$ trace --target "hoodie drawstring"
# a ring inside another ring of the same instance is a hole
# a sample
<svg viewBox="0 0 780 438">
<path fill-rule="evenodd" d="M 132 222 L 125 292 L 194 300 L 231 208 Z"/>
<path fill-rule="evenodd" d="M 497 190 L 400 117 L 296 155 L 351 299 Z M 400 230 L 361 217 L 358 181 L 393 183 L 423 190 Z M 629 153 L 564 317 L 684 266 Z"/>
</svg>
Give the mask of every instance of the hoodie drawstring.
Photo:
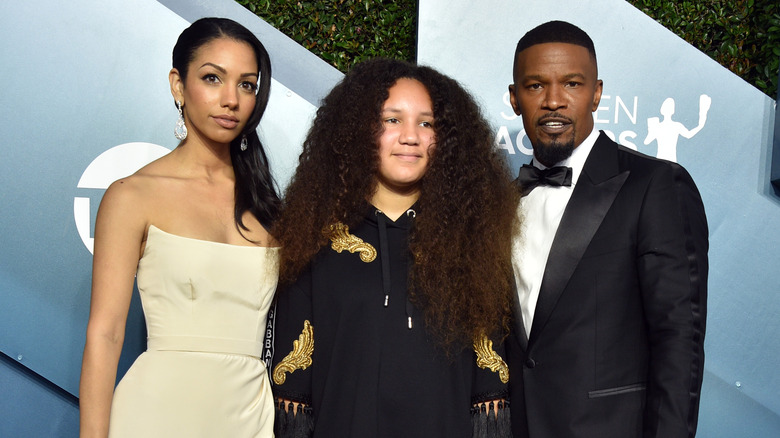
<svg viewBox="0 0 780 438">
<path fill-rule="evenodd" d="M 389 307 L 389 297 L 391 290 L 390 258 L 388 252 L 387 223 L 387 219 L 383 212 L 377 209 L 375 212 L 379 231 L 379 251 L 382 269 L 384 300 L 383 307 Z M 406 305 L 407 325 L 410 330 L 413 326 L 412 320 L 413 306 L 407 296 Z M 416 217 L 416 211 L 410 209 L 406 211 L 407 216 Z"/>
<path fill-rule="evenodd" d="M 376 210 L 377 221 L 379 232 L 379 243 L 380 257 L 382 268 L 383 290 L 385 294 L 384 301 L 384 307 L 388 307 L 389 303 L 389 296 L 391 289 L 391 283 L 389 255 L 387 253 L 388 242 L 387 240 L 386 219 L 384 214 L 380 210 Z"/>
</svg>

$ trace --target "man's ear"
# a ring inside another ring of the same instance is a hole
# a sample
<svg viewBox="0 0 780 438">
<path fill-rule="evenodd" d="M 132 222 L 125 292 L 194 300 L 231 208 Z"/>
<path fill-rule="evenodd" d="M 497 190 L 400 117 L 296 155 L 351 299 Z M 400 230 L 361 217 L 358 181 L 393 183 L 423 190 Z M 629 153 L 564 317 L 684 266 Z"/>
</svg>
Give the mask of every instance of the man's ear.
<svg viewBox="0 0 780 438">
<path fill-rule="evenodd" d="M 521 116 L 522 114 L 521 108 L 520 108 L 515 95 L 515 90 L 516 88 L 515 84 L 511 84 L 508 86 L 510 101 L 510 103 L 516 115 Z"/>
<path fill-rule="evenodd" d="M 598 108 L 602 94 L 603 88 L 603 81 L 599 79 L 596 82 L 594 95 L 594 99 L 592 107 L 592 112 L 595 112 Z"/>
</svg>

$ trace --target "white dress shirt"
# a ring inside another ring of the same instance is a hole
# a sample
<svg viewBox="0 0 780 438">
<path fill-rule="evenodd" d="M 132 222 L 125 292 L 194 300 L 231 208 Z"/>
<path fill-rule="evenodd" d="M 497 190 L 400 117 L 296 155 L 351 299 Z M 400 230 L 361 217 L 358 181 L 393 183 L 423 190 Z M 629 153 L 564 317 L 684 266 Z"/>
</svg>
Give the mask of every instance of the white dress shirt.
<svg viewBox="0 0 780 438">
<path fill-rule="evenodd" d="M 589 136 L 575 149 L 570 157 L 555 165 L 572 167 L 572 185 L 568 187 L 537 186 L 526 196 L 521 199 L 518 209 L 518 214 L 522 224 L 520 235 L 513 240 L 512 260 L 519 301 L 526 335 L 530 337 L 534 314 L 547 261 L 555 235 L 566 207 L 579 178 L 586 160 L 599 134 L 599 130 L 593 129 Z M 538 168 L 545 169 L 546 167 L 534 158 L 531 163 Z"/>
</svg>

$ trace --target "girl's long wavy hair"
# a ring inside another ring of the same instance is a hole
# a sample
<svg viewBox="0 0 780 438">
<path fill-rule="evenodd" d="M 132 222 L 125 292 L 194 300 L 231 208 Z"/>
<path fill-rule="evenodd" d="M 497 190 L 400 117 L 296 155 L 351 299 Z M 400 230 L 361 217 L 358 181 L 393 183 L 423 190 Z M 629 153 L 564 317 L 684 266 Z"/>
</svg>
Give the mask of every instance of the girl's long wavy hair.
<svg viewBox="0 0 780 438">
<path fill-rule="evenodd" d="M 255 54 L 258 65 L 259 80 L 254 109 L 242 133 L 230 143 L 230 154 L 235 176 L 235 196 L 234 219 L 239 231 L 248 230 L 241 219 L 246 210 L 254 215 L 263 227 L 270 230 L 279 213 L 281 203 L 269 167 L 267 157 L 256 130 L 267 106 L 270 94 L 271 76 L 270 58 L 265 48 L 253 33 L 237 22 L 224 18 L 207 17 L 197 20 L 181 33 L 173 50 L 172 65 L 178 70 L 182 80 L 186 84 L 188 68 L 195 56 L 198 49 L 218 38 L 227 38 L 246 43 L 250 46 Z M 241 151 L 239 146 L 244 136 L 248 144 L 247 150 Z"/>
<path fill-rule="evenodd" d="M 436 141 L 426 173 L 420 182 L 419 212 L 410 236 L 410 248 L 413 259 L 409 281 L 410 299 L 424 311 L 426 324 L 448 353 L 471 345 L 475 337 L 484 334 L 495 336 L 507 331 L 511 314 L 513 282 L 511 260 L 512 237 L 517 230 L 516 208 L 519 196 L 513 185 L 507 166 L 494 145 L 492 132 L 472 97 L 454 80 L 430 68 L 395 60 L 375 59 L 356 65 L 323 101 L 305 141 L 297 169 L 286 191 L 281 215 L 273 231 L 281 243 L 281 279 L 283 283 L 293 281 L 328 241 L 322 230 L 336 221 L 353 227 L 363 220 L 366 204 L 375 191 L 378 168 L 378 138 L 382 131 L 380 113 L 390 89 L 399 78 L 416 79 L 428 90 L 433 106 Z"/>
</svg>

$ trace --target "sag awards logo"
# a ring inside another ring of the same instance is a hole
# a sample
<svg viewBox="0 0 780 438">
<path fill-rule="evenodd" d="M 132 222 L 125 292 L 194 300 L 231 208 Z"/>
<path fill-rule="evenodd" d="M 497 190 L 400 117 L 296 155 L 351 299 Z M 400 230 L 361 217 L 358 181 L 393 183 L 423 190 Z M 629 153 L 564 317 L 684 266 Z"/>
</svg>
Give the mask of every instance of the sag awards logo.
<svg viewBox="0 0 780 438">
<path fill-rule="evenodd" d="M 655 142 L 657 147 L 655 154 L 647 153 L 662 159 L 677 162 L 677 151 L 680 138 L 691 139 L 704 128 L 711 105 L 711 98 L 705 94 L 699 96 L 698 124 L 690 129 L 681 122 L 674 120 L 675 108 L 675 100 L 670 97 L 665 99 L 657 113 L 653 111 L 653 116 L 646 119 L 647 133 L 643 141 L 643 145 L 648 146 Z M 636 143 L 639 134 L 634 130 L 630 129 L 619 132 L 617 136 L 612 131 L 599 126 L 605 124 L 625 124 L 622 119 L 627 118 L 634 127 L 638 124 L 638 97 L 634 96 L 633 101 L 629 104 L 619 96 L 615 96 L 614 107 L 610 107 L 611 97 L 603 94 L 600 105 L 594 115 L 594 121 L 597 129 L 602 129 L 614 141 L 632 149 L 638 150 Z M 496 134 L 496 142 L 498 147 L 513 155 L 516 149 L 521 153 L 529 156 L 534 153 L 526 137 L 525 129 L 520 130 L 514 139 L 514 143 L 507 126 L 500 126 Z M 507 113 L 502 111 L 500 116 L 505 120 L 514 120 L 519 117 L 511 111 Z M 503 97 L 504 104 L 511 108 L 507 91 Z M 611 114 L 613 118 L 606 118 Z M 654 115 L 660 114 L 661 118 Z"/>
<path fill-rule="evenodd" d="M 140 142 L 133 142 L 116 146 L 102 153 L 89 164 L 83 173 L 77 185 L 78 189 L 94 189 L 105 190 L 110 184 L 118 179 L 129 176 L 148 163 L 170 152 L 167 148 L 155 144 Z M 79 236 L 86 247 L 92 254 L 94 249 L 94 238 L 92 234 L 93 214 L 97 208 L 97 203 L 93 204 L 90 197 L 76 196 L 74 200 L 74 215 L 75 223 Z"/>
</svg>

